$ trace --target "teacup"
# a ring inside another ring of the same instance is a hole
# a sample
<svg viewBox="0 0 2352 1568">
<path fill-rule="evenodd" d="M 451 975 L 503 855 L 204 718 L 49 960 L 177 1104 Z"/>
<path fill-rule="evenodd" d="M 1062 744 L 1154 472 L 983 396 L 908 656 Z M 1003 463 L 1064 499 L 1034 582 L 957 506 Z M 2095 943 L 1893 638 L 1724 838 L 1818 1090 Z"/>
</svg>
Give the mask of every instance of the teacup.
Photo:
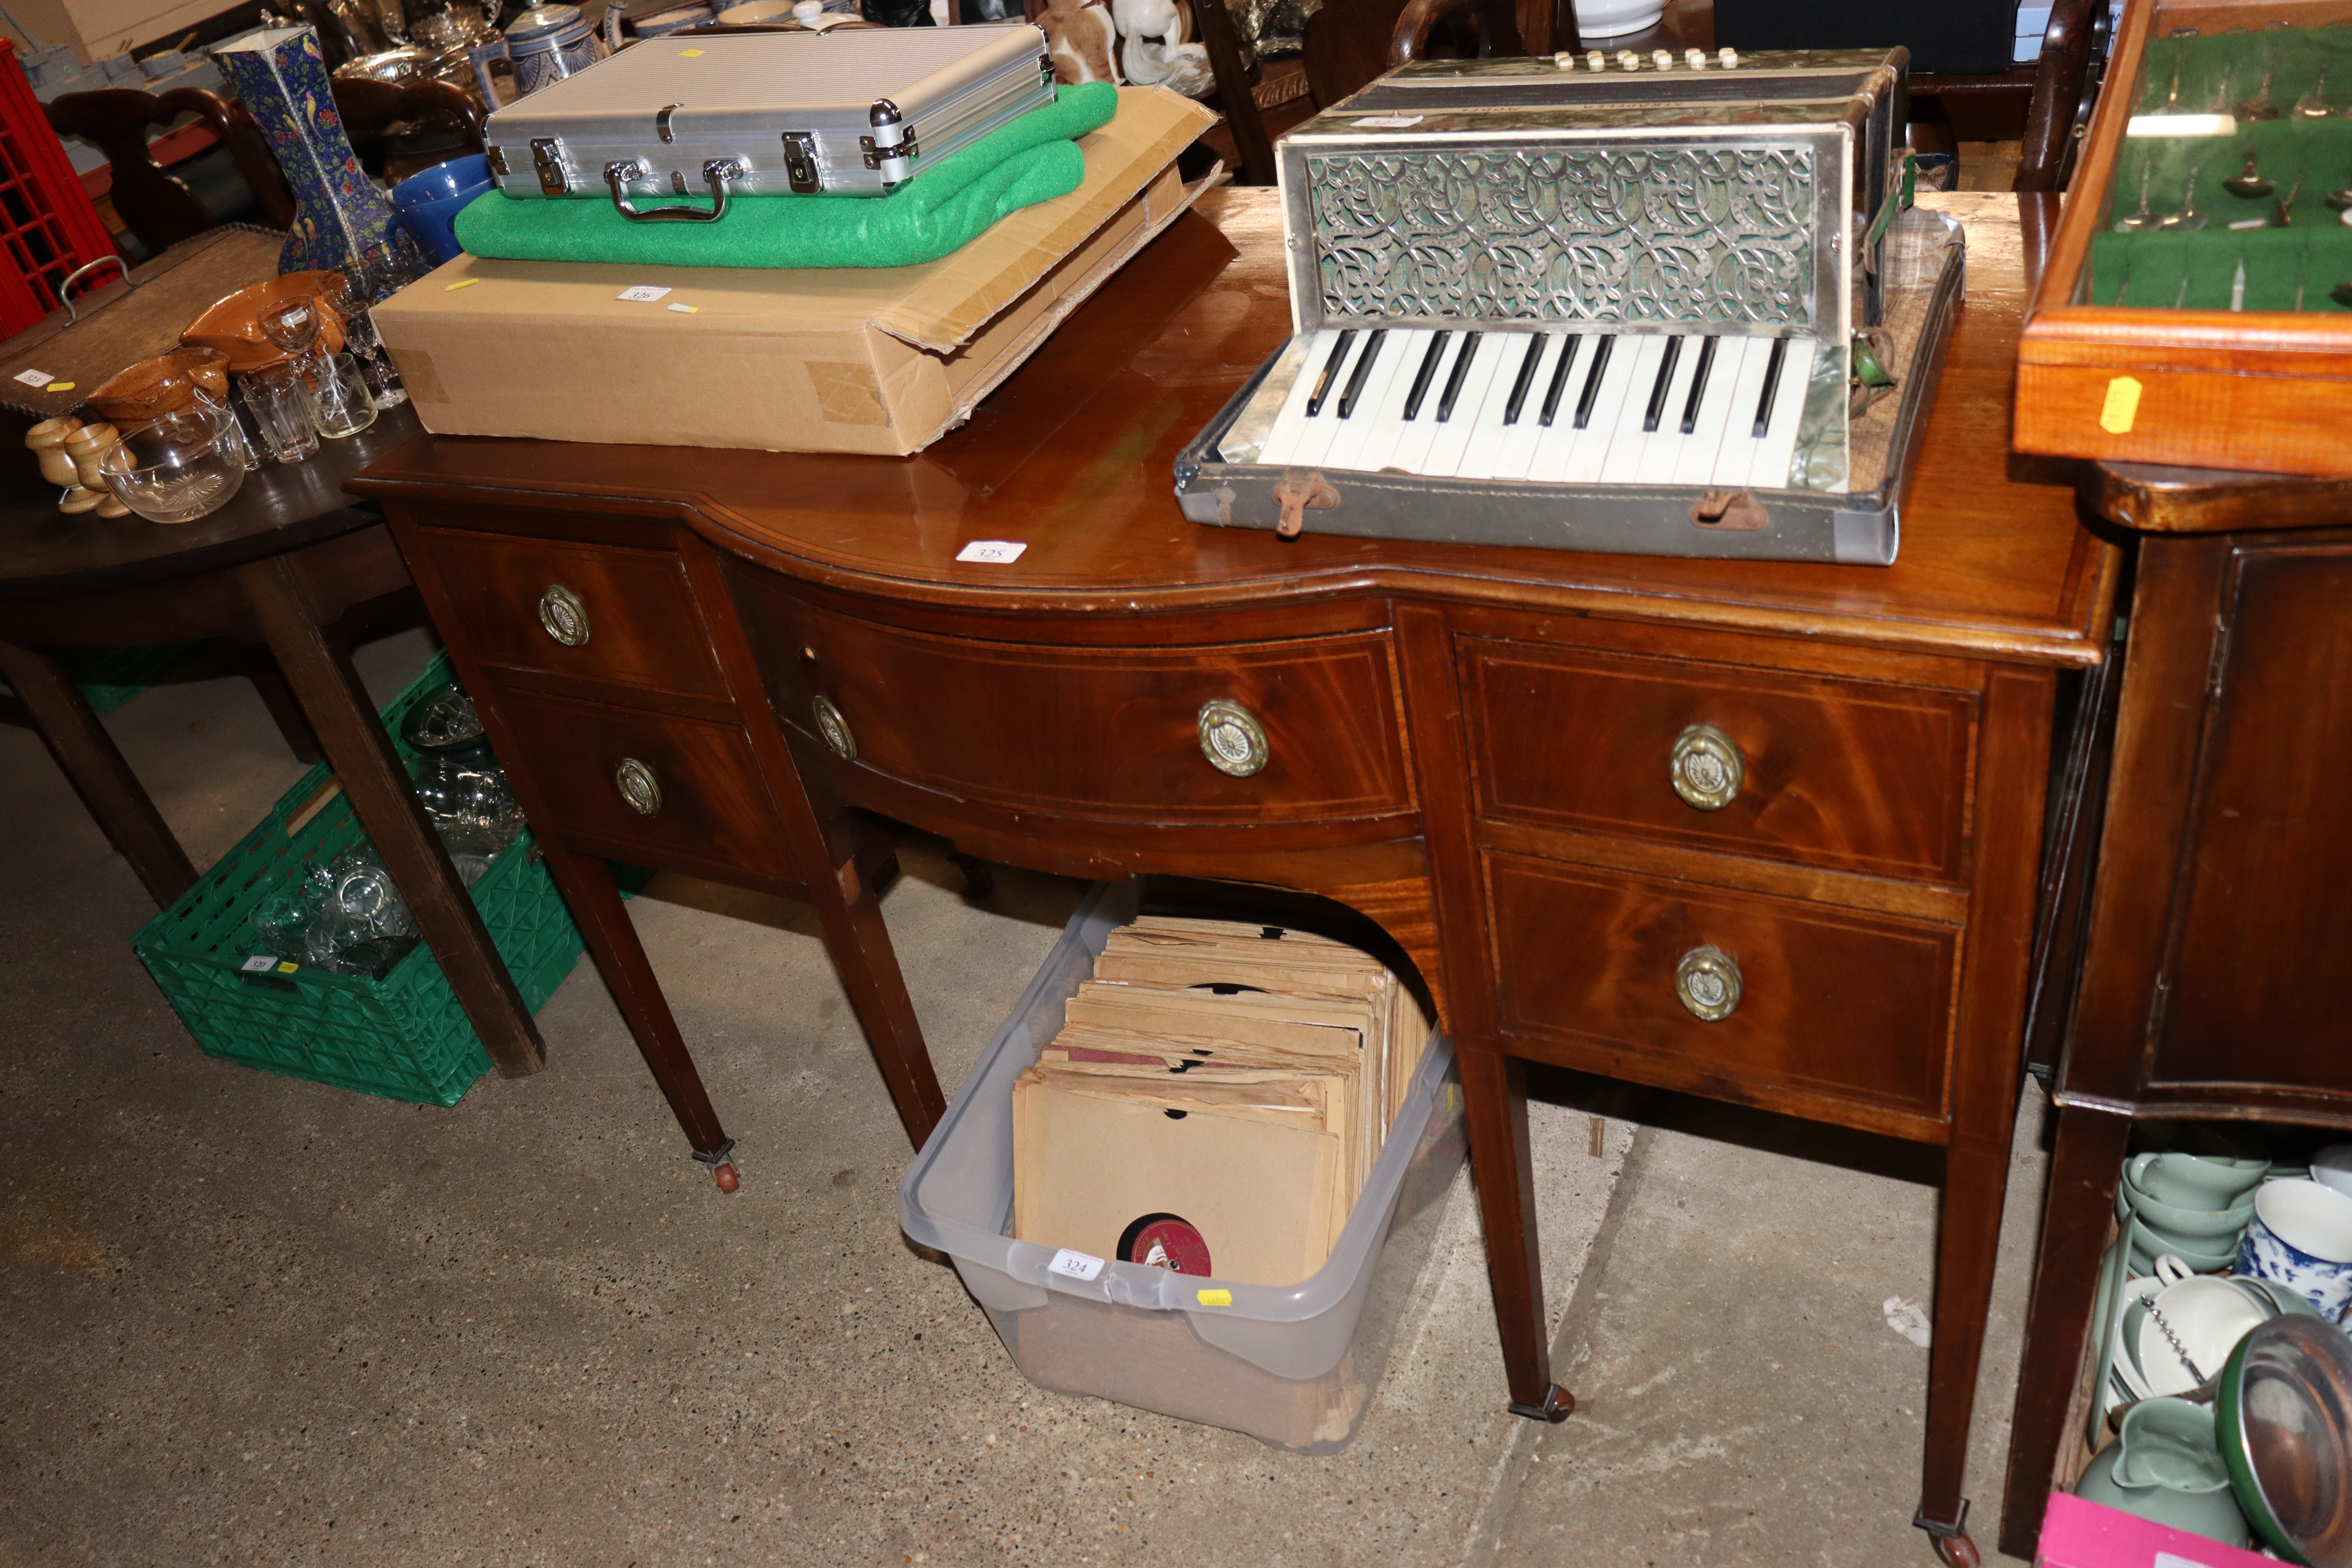
<svg viewBox="0 0 2352 1568">
<path fill-rule="evenodd" d="M 2168 1284 L 2146 1305 L 2136 1333 L 2138 1365 L 2147 1386 L 2157 1396 L 2186 1394 L 2220 1373 L 2231 1352 L 2245 1334 L 2274 1314 L 2224 1278 L 2194 1276 Z"/>
<path fill-rule="evenodd" d="M 2251 1197 L 2228 1209 L 2191 1209 L 2166 1202 L 2136 1186 L 2127 1172 L 2119 1190 L 2122 1202 L 2146 1226 L 2169 1237 L 2204 1242 L 2206 1249 L 2212 1249 L 2224 1238 L 2234 1237 L 2252 1218 L 2252 1204 Z"/>
<path fill-rule="evenodd" d="M 2121 1418 L 2117 1441 L 2095 1455 L 2074 1489 L 2078 1496 L 2180 1530 L 2240 1547 L 2249 1544 L 2251 1532 L 2234 1498 L 2227 1468 L 2219 1451 L 2214 1414 L 2210 1408 L 2167 1397 L 2137 1405 Z"/>
<path fill-rule="evenodd" d="M 2308 1300 L 2326 1320 L 2339 1321 L 2352 1297 L 2352 1196 L 2314 1180 L 2304 1178 L 2269 1182 L 2256 1193 L 2254 1218 L 2249 1226 L 2233 1272 L 2284 1286 Z"/>
<path fill-rule="evenodd" d="M 2207 1211 L 2239 1207 L 2269 1171 L 2268 1161 L 2217 1157 L 2179 1152 L 2144 1152 L 2134 1156 L 2125 1165 L 2126 1180 L 2150 1198 L 2185 1209 Z"/>
<path fill-rule="evenodd" d="M 2313 1156 L 2310 1168 L 2310 1178 L 2336 1191 L 2352 1195 L 2352 1144 L 2339 1144 L 2322 1149 Z"/>
</svg>

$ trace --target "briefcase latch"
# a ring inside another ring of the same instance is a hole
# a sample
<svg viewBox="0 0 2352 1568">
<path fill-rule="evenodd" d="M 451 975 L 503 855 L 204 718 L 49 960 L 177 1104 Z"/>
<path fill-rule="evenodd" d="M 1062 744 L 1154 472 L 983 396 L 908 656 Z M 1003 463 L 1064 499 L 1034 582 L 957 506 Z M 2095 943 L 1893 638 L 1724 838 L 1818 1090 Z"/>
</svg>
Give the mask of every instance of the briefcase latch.
<svg viewBox="0 0 2352 1568">
<path fill-rule="evenodd" d="M 815 136 L 810 132 L 785 132 L 782 138 L 786 173 L 791 190 L 797 194 L 818 194 L 823 190 Z"/>
<path fill-rule="evenodd" d="M 544 194 L 550 196 L 559 196 L 567 194 L 569 185 L 562 161 L 562 153 L 560 141 L 552 138 L 532 139 L 530 143 L 533 163 Z"/>
</svg>

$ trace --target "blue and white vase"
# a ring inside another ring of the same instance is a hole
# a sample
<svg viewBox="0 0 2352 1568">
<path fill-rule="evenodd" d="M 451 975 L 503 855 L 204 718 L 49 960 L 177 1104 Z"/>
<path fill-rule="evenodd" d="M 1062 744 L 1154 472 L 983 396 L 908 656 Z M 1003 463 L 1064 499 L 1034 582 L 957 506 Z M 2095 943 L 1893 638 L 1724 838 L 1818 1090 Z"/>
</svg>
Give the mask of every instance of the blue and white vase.
<svg viewBox="0 0 2352 1568">
<path fill-rule="evenodd" d="M 259 32 L 214 53 L 242 102 L 265 132 L 295 198 L 297 212 L 279 256 L 280 272 L 341 268 L 354 259 L 373 259 L 378 267 L 408 278 L 425 270 L 424 258 L 385 197 L 364 173 L 340 122 L 317 33 L 308 26 Z"/>
</svg>

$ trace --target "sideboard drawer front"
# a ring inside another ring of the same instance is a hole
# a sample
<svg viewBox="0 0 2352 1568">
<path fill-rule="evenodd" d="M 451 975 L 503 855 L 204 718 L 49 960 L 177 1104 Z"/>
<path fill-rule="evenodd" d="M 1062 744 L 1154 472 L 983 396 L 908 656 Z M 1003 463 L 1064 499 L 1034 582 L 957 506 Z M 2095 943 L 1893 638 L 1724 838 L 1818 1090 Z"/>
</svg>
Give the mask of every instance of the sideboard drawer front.
<svg viewBox="0 0 2352 1568">
<path fill-rule="evenodd" d="M 807 611 L 794 618 L 793 645 L 769 659 L 768 679 L 782 720 L 829 744 L 861 767 L 953 796 L 1061 816 L 1167 823 L 1303 822 L 1392 815 L 1412 809 L 1388 636 L 1375 632 L 1300 641 L 1164 648 L 1064 647 L 950 638 Z M 1203 710 L 1217 703 L 1239 709 L 1223 735 L 1234 751 L 1220 767 L 1204 752 Z M 839 721 L 815 717 L 821 699 Z"/>
<path fill-rule="evenodd" d="M 642 864 L 797 880 L 778 831 L 776 812 L 744 732 L 737 727 L 558 698 L 501 691 L 494 701 L 528 762 L 531 782 L 555 820 L 532 826 L 582 850 L 637 859 Z"/>
<path fill-rule="evenodd" d="M 423 528 L 414 531 L 480 660 L 492 666 L 643 689 L 718 697 L 726 691 L 680 559 L 676 552 Z"/>
<path fill-rule="evenodd" d="M 1937 1120 L 1945 1115 L 1947 1035 L 1958 933 L 1952 928 L 1853 914 L 1810 903 L 1727 892 L 1498 853 L 1485 861 L 1495 931 L 1498 1019 L 1507 1034 L 1567 1040 L 1612 1054 L 1622 1077 L 1659 1081 L 1640 1069 L 1644 1060 L 1671 1063 L 1682 1080 L 1813 1095 Z M 1706 1022 L 1677 994 L 1677 970 L 1708 949 L 1736 970 L 1739 997 L 1727 1016 Z"/>
<path fill-rule="evenodd" d="M 1972 698 L 1961 693 L 1475 638 L 1461 644 L 1480 813 L 1488 819 L 1650 839 L 1879 875 L 1946 882 L 1965 880 Z M 1677 745 L 1726 747 L 1698 777 L 1719 783 L 1736 766 L 1738 784 L 1728 803 L 1705 809 L 1677 792 Z"/>
</svg>

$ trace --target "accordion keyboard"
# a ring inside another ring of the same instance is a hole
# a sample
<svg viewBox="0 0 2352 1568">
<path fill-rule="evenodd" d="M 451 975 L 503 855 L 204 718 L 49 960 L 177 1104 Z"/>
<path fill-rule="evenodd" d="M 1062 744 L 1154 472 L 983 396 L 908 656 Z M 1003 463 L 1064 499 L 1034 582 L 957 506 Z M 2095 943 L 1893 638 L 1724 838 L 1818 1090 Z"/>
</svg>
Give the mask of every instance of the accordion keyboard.
<svg viewBox="0 0 2352 1568">
<path fill-rule="evenodd" d="M 1404 472 L 1426 477 L 1591 484 L 1673 484 L 1778 489 L 1787 485 L 1815 352 L 1811 339 L 1724 335 L 1412 329 L 1331 329 L 1312 333 L 1300 370 L 1286 388 L 1265 387 L 1260 396 L 1282 398 L 1255 461 L 1271 465 Z"/>
</svg>

